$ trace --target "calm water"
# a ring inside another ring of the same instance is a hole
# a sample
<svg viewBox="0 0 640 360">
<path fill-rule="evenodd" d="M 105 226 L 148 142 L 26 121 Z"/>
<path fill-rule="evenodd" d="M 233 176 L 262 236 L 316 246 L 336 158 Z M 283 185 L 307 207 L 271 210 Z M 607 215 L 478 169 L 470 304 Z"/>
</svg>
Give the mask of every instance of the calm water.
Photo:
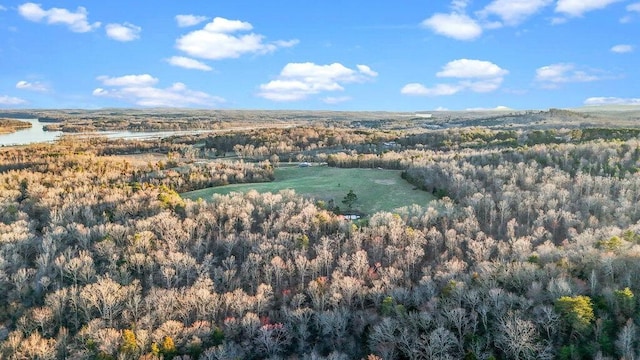
<svg viewBox="0 0 640 360">
<path fill-rule="evenodd" d="M 33 143 L 50 142 L 54 141 L 64 134 L 60 131 L 44 131 L 45 124 L 36 119 L 19 119 L 32 124 L 30 129 L 21 130 L 10 134 L 0 134 L 0 146 L 25 145 Z M 177 135 L 197 134 L 198 133 L 208 132 L 208 130 L 199 130 L 197 131 L 170 131 L 148 132 L 114 131 L 103 131 L 87 133 L 68 133 L 68 135 L 80 137 L 95 136 L 102 136 L 113 139 L 121 138 L 128 139 L 147 139 L 162 138 Z"/>
<path fill-rule="evenodd" d="M 20 119 L 20 121 L 28 122 L 32 124 L 31 128 L 22 130 L 9 134 L 0 134 L 0 146 L 21 145 L 42 142 L 49 142 L 53 141 L 62 135 L 61 131 L 46 132 L 43 128 L 44 124 L 39 122 L 37 119 Z"/>
</svg>

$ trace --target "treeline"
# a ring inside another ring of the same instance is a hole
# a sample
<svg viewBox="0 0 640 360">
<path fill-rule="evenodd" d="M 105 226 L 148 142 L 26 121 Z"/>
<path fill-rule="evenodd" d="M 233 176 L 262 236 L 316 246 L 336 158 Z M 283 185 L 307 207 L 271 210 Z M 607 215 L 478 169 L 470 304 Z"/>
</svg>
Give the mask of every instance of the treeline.
<svg viewBox="0 0 640 360">
<path fill-rule="evenodd" d="M 340 128 L 328 128 L 320 127 L 300 126 L 280 129 L 256 130 L 209 136 L 205 140 L 205 148 L 211 148 L 222 154 L 233 152 L 246 158 L 255 159 L 265 159 L 272 155 L 281 156 L 285 155 L 294 156 L 298 154 L 306 154 L 313 158 L 316 154 L 337 149 L 342 150 L 347 149 L 362 152 L 371 152 L 383 149 L 383 143 L 394 139 L 398 136 L 395 132 L 368 130 L 359 130 Z"/>
<path fill-rule="evenodd" d="M 28 122 L 10 119 L 6 119 L 0 118 L 0 134 L 12 133 L 18 130 L 31 128 L 32 124 Z"/>
</svg>

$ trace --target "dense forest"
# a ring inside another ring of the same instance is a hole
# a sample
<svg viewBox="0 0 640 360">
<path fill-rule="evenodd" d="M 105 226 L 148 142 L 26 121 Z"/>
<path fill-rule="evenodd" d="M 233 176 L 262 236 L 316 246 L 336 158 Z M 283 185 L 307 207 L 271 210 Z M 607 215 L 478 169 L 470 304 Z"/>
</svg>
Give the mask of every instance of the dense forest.
<svg viewBox="0 0 640 360">
<path fill-rule="evenodd" d="M 324 118 L 319 126 L 313 122 L 258 131 L 252 129 L 150 141 L 105 140 L 75 141 L 69 137 L 52 144 L 0 148 L 0 359 L 605 359 L 640 358 L 640 305 L 634 294 L 640 293 L 640 130 L 629 127 L 599 126 L 530 128 L 465 127 L 403 130 L 347 124 L 328 127 Z M 350 221 L 292 190 L 261 194 L 253 191 L 190 201 L 179 196 L 182 192 L 225 184 L 273 181 L 277 162 L 305 160 L 343 167 L 399 169 L 408 182 L 437 196 L 436 200 Z M 143 154 L 160 155 L 149 161 Z"/>
</svg>

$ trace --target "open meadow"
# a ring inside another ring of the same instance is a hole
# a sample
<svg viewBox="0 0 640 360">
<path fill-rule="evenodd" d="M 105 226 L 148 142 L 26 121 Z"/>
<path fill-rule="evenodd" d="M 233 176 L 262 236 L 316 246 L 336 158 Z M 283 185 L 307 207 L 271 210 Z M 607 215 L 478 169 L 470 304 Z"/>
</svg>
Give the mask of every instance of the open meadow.
<svg viewBox="0 0 640 360">
<path fill-rule="evenodd" d="M 253 189 L 261 193 L 269 192 L 276 193 L 285 189 L 292 189 L 298 194 L 328 203 L 332 200 L 344 211 L 348 211 L 348 207 L 341 202 L 351 189 L 357 196 L 357 201 L 353 204 L 352 209 L 370 215 L 376 212 L 383 211 L 391 212 L 395 209 L 413 204 L 424 206 L 434 198 L 430 193 L 417 189 L 411 184 L 401 178 L 401 171 L 393 170 L 350 168 L 352 169 L 334 168 L 325 165 L 308 167 L 288 166 L 283 166 L 275 170 L 275 181 L 266 183 L 235 184 L 198 190 L 182 194 L 182 197 L 194 200 L 201 198 L 207 200 L 215 194 L 225 195 L 234 192 L 239 192 L 243 193 Z"/>
</svg>

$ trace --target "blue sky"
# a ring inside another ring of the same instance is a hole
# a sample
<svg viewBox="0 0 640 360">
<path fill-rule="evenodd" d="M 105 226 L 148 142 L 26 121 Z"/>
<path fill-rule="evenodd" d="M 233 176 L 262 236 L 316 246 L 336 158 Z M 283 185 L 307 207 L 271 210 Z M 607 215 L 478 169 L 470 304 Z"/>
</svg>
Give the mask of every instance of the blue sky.
<svg viewBox="0 0 640 360">
<path fill-rule="evenodd" d="M 486 109 L 500 108 L 525 109 L 567 108 L 588 105 L 625 104 L 640 105 L 640 2 L 620 0 L 554 0 L 350 1 L 239 0 L 235 1 L 57 1 L 19 2 L 0 0 L 0 108 L 190 107 L 195 108 L 254 109 L 381 110 L 400 111 Z"/>
</svg>

